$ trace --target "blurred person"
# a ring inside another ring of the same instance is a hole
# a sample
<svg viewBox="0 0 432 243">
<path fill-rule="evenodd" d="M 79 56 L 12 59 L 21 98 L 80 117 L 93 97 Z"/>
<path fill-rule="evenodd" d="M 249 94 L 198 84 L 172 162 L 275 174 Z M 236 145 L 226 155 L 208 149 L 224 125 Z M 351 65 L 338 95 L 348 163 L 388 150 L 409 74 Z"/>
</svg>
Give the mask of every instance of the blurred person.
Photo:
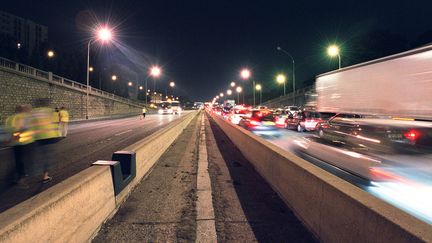
<svg viewBox="0 0 432 243">
<path fill-rule="evenodd" d="M 16 114 L 11 116 L 6 119 L 6 129 L 13 135 L 9 144 L 13 147 L 16 167 L 17 175 L 17 183 L 20 187 L 24 188 L 28 188 L 28 185 L 26 179 L 28 176 L 26 172 L 28 163 L 33 161 L 34 149 L 35 145 L 34 132 L 32 126 L 31 106 L 27 105 L 18 105 L 16 108 Z"/>
<path fill-rule="evenodd" d="M 63 105 L 60 109 L 59 114 L 59 122 L 60 136 L 62 137 L 66 137 L 67 135 L 68 130 L 69 114 L 65 107 Z"/>
<path fill-rule="evenodd" d="M 51 150 L 48 146 L 55 143 L 59 141 L 60 137 L 59 124 L 54 122 L 52 118 L 54 110 L 51 108 L 49 108 L 50 100 L 45 98 L 35 100 L 35 105 L 36 108 L 32 110 L 33 122 L 33 127 L 35 134 L 35 139 L 37 142 L 37 160 L 36 164 L 38 167 L 42 167 L 43 174 L 42 181 L 44 183 L 50 182 L 53 178 L 49 176 L 48 170 L 50 165 L 49 162 L 53 161 L 54 147 L 55 146 L 51 146 Z"/>
<path fill-rule="evenodd" d="M 142 110 L 142 119 L 144 119 L 146 115 L 147 110 L 146 107 L 143 107 Z M 141 117 L 140 116 L 140 118 L 141 118 Z"/>
<path fill-rule="evenodd" d="M 58 125 L 60 121 L 60 119 L 59 108 L 57 107 L 56 106 L 52 114 L 52 122 L 57 124 Z M 59 131 L 61 135 L 60 127 L 59 130 Z"/>
</svg>

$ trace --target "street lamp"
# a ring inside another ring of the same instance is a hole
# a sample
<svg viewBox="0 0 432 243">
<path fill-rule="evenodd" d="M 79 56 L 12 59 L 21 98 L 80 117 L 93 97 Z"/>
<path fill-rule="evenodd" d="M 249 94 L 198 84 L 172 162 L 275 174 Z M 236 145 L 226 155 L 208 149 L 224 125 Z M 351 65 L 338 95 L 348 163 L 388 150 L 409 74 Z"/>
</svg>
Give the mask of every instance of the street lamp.
<svg viewBox="0 0 432 243">
<path fill-rule="evenodd" d="M 227 95 L 231 96 L 232 94 L 232 90 L 230 89 L 228 89 L 226 93 L 227 93 Z"/>
<path fill-rule="evenodd" d="M 55 54 L 54 51 L 50 50 L 47 52 L 47 56 L 50 58 L 54 57 Z"/>
<path fill-rule="evenodd" d="M 282 52 L 287 55 L 292 59 L 293 71 L 293 105 L 295 105 L 295 86 L 296 82 L 295 69 L 295 63 L 294 59 L 290 53 L 283 49 L 279 46 L 278 45 L 277 50 Z"/>
<path fill-rule="evenodd" d="M 152 66 L 149 71 L 149 75 L 153 77 L 154 85 L 154 91 L 156 91 L 156 81 L 155 79 L 159 77 L 161 75 L 162 71 L 160 67 L 156 66 Z M 145 80 L 145 86 L 148 91 L 148 76 Z M 145 103 L 147 107 L 147 102 L 148 97 L 146 92 Z"/>
<path fill-rule="evenodd" d="M 282 74 L 278 74 L 276 77 L 276 81 L 280 84 L 284 83 L 283 84 L 284 90 L 283 89 L 284 93 L 283 91 L 284 97 L 286 94 L 286 88 L 285 90 L 286 86 L 285 88 L 286 80 L 286 76 Z"/>
<path fill-rule="evenodd" d="M 139 90 L 143 90 L 143 86 L 139 86 Z"/>
<path fill-rule="evenodd" d="M 241 70 L 240 75 L 244 80 L 248 80 L 251 76 L 251 71 L 249 69 L 245 68 Z M 255 107 L 255 82 L 256 81 L 252 80 L 253 90 L 253 107 Z"/>
<path fill-rule="evenodd" d="M 233 80 L 230 84 L 231 87 L 235 87 L 236 84 Z"/>
<path fill-rule="evenodd" d="M 132 82 L 128 82 L 128 86 L 132 86 L 133 83 Z"/>
<path fill-rule="evenodd" d="M 94 70 L 94 68 L 93 67 L 89 67 L 89 72 L 93 72 Z"/>
<path fill-rule="evenodd" d="M 175 84 L 172 80 L 169 85 L 171 86 L 169 87 L 174 87 L 175 85 Z"/>
<path fill-rule="evenodd" d="M 237 98 L 238 101 L 238 105 L 240 103 L 239 100 L 239 95 L 242 91 L 242 87 L 238 86 L 236 89 L 237 95 L 238 100 Z"/>
<path fill-rule="evenodd" d="M 118 80 L 117 79 L 117 76 L 116 75 L 112 75 L 111 79 L 114 81 Z"/>
<path fill-rule="evenodd" d="M 88 115 L 89 97 L 90 88 L 89 86 L 89 82 L 90 54 L 90 47 L 91 43 L 97 40 L 99 40 L 103 43 L 111 40 L 112 38 L 112 32 L 109 28 L 105 27 L 101 27 L 97 30 L 96 37 L 97 38 L 92 38 L 88 41 L 87 50 L 87 66 L 86 70 L 87 76 L 86 85 L 87 83 L 86 102 L 86 119 L 88 119 Z"/>
<path fill-rule="evenodd" d="M 335 45 L 332 45 L 327 48 L 327 53 L 330 57 L 334 57 L 336 56 L 338 57 L 339 69 L 341 69 L 341 60 L 340 51 L 339 47 Z"/>
<path fill-rule="evenodd" d="M 219 95 L 220 97 L 224 97 L 224 93 L 221 92 Z"/>
<path fill-rule="evenodd" d="M 256 90 L 260 92 L 260 103 L 259 103 L 261 106 L 262 102 L 262 86 L 259 84 L 258 83 L 255 87 Z"/>
</svg>

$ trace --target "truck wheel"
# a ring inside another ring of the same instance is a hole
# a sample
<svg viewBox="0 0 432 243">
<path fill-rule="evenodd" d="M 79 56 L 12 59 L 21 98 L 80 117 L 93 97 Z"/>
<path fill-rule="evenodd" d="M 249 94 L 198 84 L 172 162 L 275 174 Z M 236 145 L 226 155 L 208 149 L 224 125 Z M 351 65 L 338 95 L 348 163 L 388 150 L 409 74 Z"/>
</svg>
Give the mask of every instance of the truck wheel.
<svg viewBox="0 0 432 243">
<path fill-rule="evenodd" d="M 299 132 L 303 132 L 303 129 L 301 125 L 299 123 L 297 126 L 297 131 Z"/>
</svg>

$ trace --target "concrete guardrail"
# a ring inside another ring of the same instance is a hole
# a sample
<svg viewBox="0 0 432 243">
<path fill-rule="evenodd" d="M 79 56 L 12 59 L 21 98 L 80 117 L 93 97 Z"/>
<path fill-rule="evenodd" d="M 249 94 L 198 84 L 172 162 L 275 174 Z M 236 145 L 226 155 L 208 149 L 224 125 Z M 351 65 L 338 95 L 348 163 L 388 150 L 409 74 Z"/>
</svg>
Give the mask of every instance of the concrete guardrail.
<svg viewBox="0 0 432 243">
<path fill-rule="evenodd" d="M 218 116 L 211 114 L 214 120 L 261 175 L 283 199 L 299 218 L 320 241 L 325 242 L 381 242 L 385 243 L 412 242 L 432 242 L 432 225 L 422 221 L 371 195 L 357 187 L 322 169 L 276 146 L 254 134 L 240 127 L 227 122 Z"/>
<path fill-rule="evenodd" d="M 77 174 L 0 214 L 0 242 L 85 242 L 91 240 L 105 221 L 114 215 L 119 206 L 127 197 L 133 189 L 151 170 L 159 158 L 168 148 L 198 113 L 192 112 L 174 121 L 167 126 L 142 140 L 124 149 L 136 153 L 136 176 L 116 197 L 114 191 L 113 180 L 109 166 L 93 166 Z"/>
</svg>

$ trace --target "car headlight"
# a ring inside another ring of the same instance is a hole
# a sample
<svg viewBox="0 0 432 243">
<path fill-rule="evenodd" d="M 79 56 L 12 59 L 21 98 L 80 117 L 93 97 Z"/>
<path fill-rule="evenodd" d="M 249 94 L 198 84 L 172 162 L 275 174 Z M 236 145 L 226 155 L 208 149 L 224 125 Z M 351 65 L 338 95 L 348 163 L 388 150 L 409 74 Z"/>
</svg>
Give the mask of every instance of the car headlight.
<svg viewBox="0 0 432 243">
<path fill-rule="evenodd" d="M 162 114 L 164 112 L 162 111 L 164 110 L 160 109 L 158 111 L 159 114 Z"/>
<path fill-rule="evenodd" d="M 174 111 L 172 109 L 168 109 L 168 112 L 171 113 Z"/>
</svg>

